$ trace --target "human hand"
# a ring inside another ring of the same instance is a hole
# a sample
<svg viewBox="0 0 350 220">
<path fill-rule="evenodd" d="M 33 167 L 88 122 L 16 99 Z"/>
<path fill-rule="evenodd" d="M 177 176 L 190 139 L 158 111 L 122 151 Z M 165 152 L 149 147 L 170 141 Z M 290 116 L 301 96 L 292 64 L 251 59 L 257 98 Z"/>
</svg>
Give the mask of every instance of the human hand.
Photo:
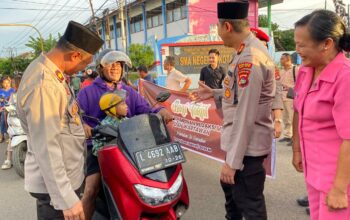
<svg viewBox="0 0 350 220">
<path fill-rule="evenodd" d="M 234 184 L 235 182 L 234 183 L 234 178 L 236 170 L 231 168 L 227 163 L 223 163 L 225 164 L 222 167 L 220 176 L 220 180 L 225 183 L 230 184 Z"/>
<path fill-rule="evenodd" d="M 172 121 L 174 120 L 174 116 L 166 109 L 164 108 L 162 109 L 158 112 L 162 117 L 166 124 L 167 124 Z"/>
<path fill-rule="evenodd" d="M 293 151 L 293 156 L 292 163 L 294 167 L 296 170 L 297 171 L 302 173 L 303 171 L 302 159 L 301 152 L 299 151 Z"/>
<path fill-rule="evenodd" d="M 276 121 L 274 123 L 274 134 L 275 138 L 279 138 L 281 136 L 282 132 L 282 127 L 280 122 Z"/>
<path fill-rule="evenodd" d="M 88 125 L 84 123 L 83 122 L 83 127 L 85 134 L 86 138 L 91 138 L 92 136 L 92 128 Z"/>
<path fill-rule="evenodd" d="M 69 209 L 63 210 L 63 212 L 65 220 L 85 220 L 85 217 L 83 209 L 82 203 L 83 202 L 79 201 L 73 207 Z"/>
<path fill-rule="evenodd" d="M 198 89 L 194 90 L 189 93 L 189 98 L 190 100 L 198 102 L 201 101 L 211 98 L 214 96 L 214 90 L 209 87 L 202 82 L 199 81 L 198 84 L 199 85 Z"/>
<path fill-rule="evenodd" d="M 329 211 L 336 211 L 342 209 L 346 209 L 348 206 L 348 197 L 347 190 L 341 190 L 341 189 L 334 186 L 333 186 L 326 196 L 326 204 L 328 207 Z"/>
</svg>

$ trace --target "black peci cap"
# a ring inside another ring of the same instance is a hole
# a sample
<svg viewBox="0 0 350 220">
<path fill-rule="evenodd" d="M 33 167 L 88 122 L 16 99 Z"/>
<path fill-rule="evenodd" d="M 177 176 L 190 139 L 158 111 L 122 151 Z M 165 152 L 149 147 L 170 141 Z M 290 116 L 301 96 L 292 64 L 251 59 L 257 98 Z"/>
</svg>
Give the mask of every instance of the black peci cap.
<svg viewBox="0 0 350 220">
<path fill-rule="evenodd" d="M 217 5 L 217 10 L 218 18 L 221 19 L 244 19 L 248 17 L 249 5 L 249 3 L 247 2 L 219 2 Z"/>
<path fill-rule="evenodd" d="M 71 44 L 91 54 L 94 54 L 100 49 L 104 42 L 98 35 L 81 24 L 78 23 L 73 21 L 70 21 L 66 29 L 64 35 L 60 38 L 65 40 Z"/>
</svg>

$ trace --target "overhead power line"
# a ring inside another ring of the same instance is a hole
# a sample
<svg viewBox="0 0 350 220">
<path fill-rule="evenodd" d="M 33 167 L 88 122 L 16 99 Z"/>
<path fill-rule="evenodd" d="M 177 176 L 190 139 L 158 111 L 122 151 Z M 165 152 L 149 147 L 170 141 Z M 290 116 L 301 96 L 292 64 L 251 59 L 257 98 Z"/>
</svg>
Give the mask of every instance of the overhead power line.
<svg viewBox="0 0 350 220">
<path fill-rule="evenodd" d="M 90 9 L 49 9 L 51 10 L 47 9 L 31 8 L 20 8 L 4 7 L 0 7 L 0 11 L 1 9 L 4 10 L 20 10 L 37 11 L 87 11 Z"/>
<path fill-rule="evenodd" d="M 20 3 L 16 3 L 17 2 L 20 2 L 32 4 L 44 5 L 48 5 L 63 6 L 61 5 L 52 4 L 48 3 L 38 2 L 23 0 L 6 0 L 9 1 L 15 2 L 16 5 L 17 4 L 18 4 Z M 87 9 L 89 8 L 85 8 L 74 6 L 69 5 L 64 7 L 71 8 L 83 9 Z"/>
<path fill-rule="evenodd" d="M 27 38 L 33 30 L 31 29 L 29 30 L 19 37 L 16 38 L 9 43 L 11 45 L 17 44 L 15 45 L 17 45 L 24 40 L 28 39 Z M 33 26 L 37 27 L 40 22 L 48 15 L 49 11 L 46 11 L 46 13 L 44 13 L 44 15 L 39 18 L 39 17 L 43 11 L 40 11 L 36 16 L 31 23 Z M 51 9 L 55 7 L 55 5 L 53 5 L 49 8 Z M 39 28 L 38 28 L 39 30 L 41 29 Z"/>
</svg>

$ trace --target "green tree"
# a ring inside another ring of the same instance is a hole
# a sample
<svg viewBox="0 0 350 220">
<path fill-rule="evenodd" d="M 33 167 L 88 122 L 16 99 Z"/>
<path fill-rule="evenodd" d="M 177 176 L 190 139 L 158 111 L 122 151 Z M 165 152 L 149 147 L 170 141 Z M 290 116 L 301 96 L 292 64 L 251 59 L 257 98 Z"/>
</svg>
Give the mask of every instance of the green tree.
<svg viewBox="0 0 350 220">
<path fill-rule="evenodd" d="M 137 67 L 141 65 L 145 65 L 147 67 L 151 66 L 153 64 L 154 60 L 154 53 L 152 49 L 149 45 L 135 44 L 131 44 L 129 48 L 129 56 L 132 62 L 133 66 L 133 67 Z"/>
<path fill-rule="evenodd" d="M 263 27 L 268 28 L 268 19 L 267 15 L 259 15 L 258 19 L 258 23 L 259 27 Z M 272 32 L 274 32 L 279 29 L 279 25 L 277 23 L 271 22 L 271 26 Z"/>
<path fill-rule="evenodd" d="M 12 76 L 15 72 L 22 72 L 25 70 L 32 60 L 33 59 L 28 59 L 19 57 L 16 57 L 12 58 L 1 58 L 0 61 L 0 74 L 3 75 L 8 75 Z"/>
<path fill-rule="evenodd" d="M 34 51 L 34 55 L 35 57 L 39 56 L 42 51 L 41 50 L 41 40 L 39 37 L 35 38 L 31 36 L 30 35 L 30 39 L 27 44 L 24 44 L 28 47 L 32 48 Z M 55 47 L 56 43 L 57 43 L 57 39 L 58 39 L 60 38 L 60 34 L 58 34 L 58 38 L 54 38 L 51 33 L 48 38 L 49 39 L 43 39 L 44 52 L 47 52 L 54 47 Z"/>
<path fill-rule="evenodd" d="M 279 30 L 279 26 L 277 23 L 271 22 L 271 28 L 272 30 L 277 51 L 290 51 L 295 50 L 294 35 L 294 29 L 284 30 L 285 31 Z M 268 27 L 268 19 L 267 15 L 259 15 L 259 27 Z"/>
<path fill-rule="evenodd" d="M 294 33 L 294 29 L 290 29 L 288 30 L 280 31 L 276 31 L 275 36 L 275 40 L 278 40 L 281 45 L 283 48 L 283 50 L 290 51 L 291 51 L 295 50 Z"/>
</svg>

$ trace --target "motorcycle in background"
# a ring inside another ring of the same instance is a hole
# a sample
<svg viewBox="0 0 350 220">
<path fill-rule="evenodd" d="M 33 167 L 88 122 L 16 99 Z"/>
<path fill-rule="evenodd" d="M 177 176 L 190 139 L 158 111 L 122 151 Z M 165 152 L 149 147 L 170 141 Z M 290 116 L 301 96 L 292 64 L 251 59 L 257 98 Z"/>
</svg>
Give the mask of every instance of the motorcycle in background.
<svg viewBox="0 0 350 220">
<path fill-rule="evenodd" d="M 21 126 L 20 121 L 17 115 L 16 106 L 12 104 L 10 105 L 4 106 L 4 108 L 7 113 L 8 133 L 10 138 L 10 142 L 9 143 L 11 147 L 13 150 L 12 156 L 12 160 L 13 168 L 14 166 L 16 172 L 19 176 L 24 177 L 24 163 L 26 155 L 27 149 L 27 136 L 24 132 L 22 127 Z"/>
</svg>

